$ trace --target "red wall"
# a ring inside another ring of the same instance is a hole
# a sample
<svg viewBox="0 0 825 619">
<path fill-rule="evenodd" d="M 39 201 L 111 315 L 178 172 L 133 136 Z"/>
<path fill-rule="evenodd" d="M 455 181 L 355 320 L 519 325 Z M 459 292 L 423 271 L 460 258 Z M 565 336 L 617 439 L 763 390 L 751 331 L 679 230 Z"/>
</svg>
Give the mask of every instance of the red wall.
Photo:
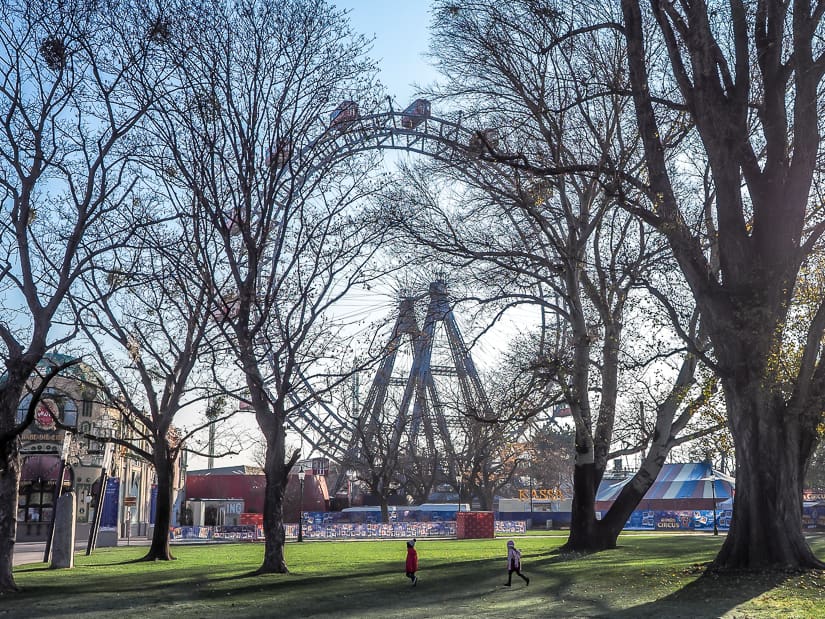
<svg viewBox="0 0 825 619">
<path fill-rule="evenodd" d="M 456 538 L 461 539 L 486 538 L 495 538 L 495 521 L 493 512 L 460 512 L 456 514 L 457 519 Z"/>
<path fill-rule="evenodd" d="M 244 512 L 249 513 L 263 513 L 266 480 L 264 475 L 190 475 L 186 477 L 185 492 L 187 500 L 200 499 L 214 499 L 239 498 L 244 500 Z M 321 486 L 323 479 L 317 479 L 308 471 L 304 482 L 303 511 L 327 512 L 327 506 Z M 285 522 L 296 522 L 300 503 L 300 485 L 296 474 L 291 474 L 285 494 L 284 517 Z"/>
</svg>

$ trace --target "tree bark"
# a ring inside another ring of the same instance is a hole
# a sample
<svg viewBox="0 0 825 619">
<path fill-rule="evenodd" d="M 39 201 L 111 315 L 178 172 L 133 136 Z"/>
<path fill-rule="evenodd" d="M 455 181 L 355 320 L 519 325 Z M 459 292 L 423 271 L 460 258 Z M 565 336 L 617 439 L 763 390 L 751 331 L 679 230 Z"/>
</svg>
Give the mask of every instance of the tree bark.
<svg viewBox="0 0 825 619">
<path fill-rule="evenodd" d="M 380 498 L 380 502 L 381 522 L 385 524 L 389 523 L 389 516 L 388 501 L 386 496 L 382 492 L 379 496 Z"/>
<path fill-rule="evenodd" d="M 658 446 L 654 444 L 645 458 L 640 468 L 630 481 L 622 489 L 610 508 L 598 523 L 601 541 L 605 544 L 603 549 L 616 548 L 617 539 L 631 515 L 655 481 L 671 448 L 671 445 Z"/>
<path fill-rule="evenodd" d="M 599 529 L 595 511 L 595 497 L 601 474 L 597 472 L 593 457 L 592 446 L 585 451 L 578 453 L 573 476 L 573 494 L 570 531 L 567 542 L 562 546 L 561 550 L 567 552 L 593 552 L 614 546 L 606 546 L 599 538 Z M 577 444 L 579 439 L 577 431 Z"/>
<path fill-rule="evenodd" d="M 493 499 L 493 489 L 489 488 L 485 486 L 480 486 L 476 488 L 477 490 L 477 496 L 479 500 L 479 506 L 481 511 L 492 511 Z"/>
<path fill-rule="evenodd" d="M 0 436 L 5 437 L 0 442 L 0 593 L 18 591 L 13 575 L 13 559 L 17 528 L 17 511 L 20 477 L 19 436 L 13 433 L 17 424 L 17 408 L 26 382 L 45 352 L 43 347 L 26 356 L 7 359 L 3 386 L 0 390 Z M 41 381 L 40 389 L 46 385 Z"/>
<path fill-rule="evenodd" d="M 266 481 L 263 524 L 265 539 L 264 555 L 262 564 L 257 571 L 258 574 L 271 573 L 289 573 L 284 556 L 285 534 L 283 518 L 283 508 L 287 475 L 285 460 L 285 439 L 282 425 L 281 430 L 265 434 L 267 439 L 266 462 L 265 471 Z"/>
<path fill-rule="evenodd" d="M 174 462 L 170 462 L 168 450 L 160 439 L 156 444 L 154 452 L 154 464 L 157 480 L 157 494 L 155 510 L 155 525 L 151 545 L 147 553 L 142 560 L 147 561 L 161 560 L 166 561 L 175 559 L 170 550 L 169 534 L 173 501 Z"/>
<path fill-rule="evenodd" d="M 805 539 L 802 528 L 802 494 L 805 463 L 809 455 L 801 452 L 800 437 L 806 431 L 782 403 L 775 409 L 764 404 L 772 400 L 767 393 L 741 393 L 725 388 L 736 448 L 737 462 L 735 506 L 730 531 L 711 569 L 786 569 L 825 568 L 825 563 L 816 558 Z"/>
<path fill-rule="evenodd" d="M 663 465 L 666 456 L 670 448 L 663 450 L 651 450 L 640 469 L 622 490 L 607 512 L 600 520 L 596 519 L 595 504 L 595 492 L 598 487 L 598 482 L 593 486 L 589 466 L 577 467 L 574 476 L 574 484 L 581 483 L 584 487 L 574 494 L 574 504 L 580 495 L 585 503 L 578 511 L 574 505 L 570 536 L 562 550 L 567 551 L 590 553 L 616 548 L 618 538 L 632 513 L 655 481 Z M 577 482 L 576 475 L 582 477 Z"/>
<path fill-rule="evenodd" d="M 19 591 L 13 577 L 13 563 L 14 549 L 17 527 L 17 506 L 20 476 L 20 469 L 17 437 L 0 446 L 0 498 L 0 593 Z"/>
</svg>

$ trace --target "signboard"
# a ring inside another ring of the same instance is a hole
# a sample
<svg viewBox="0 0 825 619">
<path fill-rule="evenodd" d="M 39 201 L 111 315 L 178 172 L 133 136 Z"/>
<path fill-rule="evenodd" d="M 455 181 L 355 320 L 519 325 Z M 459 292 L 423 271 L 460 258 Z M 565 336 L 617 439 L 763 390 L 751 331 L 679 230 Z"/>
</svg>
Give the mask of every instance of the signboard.
<svg viewBox="0 0 825 619">
<path fill-rule="evenodd" d="M 150 524 L 155 524 L 157 504 L 158 489 L 157 484 L 153 484 L 151 488 L 150 497 L 150 518 L 149 520 Z"/>
<path fill-rule="evenodd" d="M 124 506 L 129 507 L 133 507 L 137 505 L 137 497 L 133 496 L 125 496 L 123 502 Z"/>
<path fill-rule="evenodd" d="M 47 399 L 42 399 L 37 405 L 35 410 L 34 421 L 37 428 L 47 431 L 53 431 L 56 427 L 55 419 L 59 418 L 59 411 L 57 405 L 53 400 Z"/>
<path fill-rule="evenodd" d="M 100 521 L 100 528 L 116 529 L 118 524 L 120 480 L 117 478 L 108 478 L 103 501 L 103 509 Z"/>
<path fill-rule="evenodd" d="M 713 530 L 714 516 L 717 521 L 717 527 L 722 530 L 728 530 L 732 514 L 731 510 L 718 509 L 715 513 L 711 510 L 677 510 L 665 511 L 637 510 L 632 513 L 624 528 L 628 530 L 683 530 L 706 531 Z"/>
<path fill-rule="evenodd" d="M 534 500 L 550 500 L 557 501 L 562 500 L 565 498 L 563 493 L 560 488 L 536 488 L 531 491 L 527 489 L 518 489 L 518 497 L 520 501 L 528 501 L 532 498 Z"/>
</svg>

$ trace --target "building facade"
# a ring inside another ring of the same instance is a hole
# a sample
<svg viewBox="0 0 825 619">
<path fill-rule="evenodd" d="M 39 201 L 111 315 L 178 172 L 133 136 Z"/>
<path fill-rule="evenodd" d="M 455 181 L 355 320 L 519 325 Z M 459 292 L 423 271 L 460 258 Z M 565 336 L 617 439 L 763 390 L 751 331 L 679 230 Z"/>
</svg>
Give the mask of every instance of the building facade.
<svg viewBox="0 0 825 619">
<path fill-rule="evenodd" d="M 120 536 L 149 534 L 152 520 L 154 472 L 151 464 L 135 456 L 123 447 L 114 447 L 108 474 L 111 479 L 107 486 L 111 492 L 104 492 L 101 486 L 106 442 L 84 438 L 81 434 L 92 434 L 103 439 L 111 437 L 126 438 L 117 409 L 107 404 L 102 387 L 102 378 L 88 365 L 81 362 L 67 368 L 52 380 L 36 405 L 34 420 L 21 436 L 21 451 L 22 465 L 17 514 L 17 541 L 44 540 L 50 534 L 61 469 L 63 491 L 73 490 L 77 498 L 76 522 L 78 539 L 87 534 L 99 505 L 100 496 L 109 502 L 102 513 L 111 515 L 104 526 L 116 529 Z M 18 422 L 24 421 L 32 400 L 30 392 L 21 399 L 18 409 Z M 70 361 L 69 356 L 53 354 L 45 358 L 41 369 Z M 177 477 L 177 487 L 182 488 L 183 482 L 181 472 Z M 30 389 L 38 383 L 36 376 L 30 383 Z"/>
</svg>

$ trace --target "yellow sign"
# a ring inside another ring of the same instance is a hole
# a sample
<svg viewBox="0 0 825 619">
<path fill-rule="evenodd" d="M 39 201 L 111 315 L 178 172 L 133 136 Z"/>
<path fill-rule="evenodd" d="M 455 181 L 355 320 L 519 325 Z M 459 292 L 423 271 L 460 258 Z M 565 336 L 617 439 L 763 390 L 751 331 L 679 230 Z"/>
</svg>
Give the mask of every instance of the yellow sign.
<svg viewBox="0 0 825 619">
<path fill-rule="evenodd" d="M 559 488 L 554 488 L 548 489 L 541 488 L 532 490 L 532 498 L 529 490 L 524 489 L 520 489 L 518 497 L 520 501 L 527 501 L 531 499 L 536 500 L 560 500 L 564 499 L 564 495 Z"/>
</svg>

